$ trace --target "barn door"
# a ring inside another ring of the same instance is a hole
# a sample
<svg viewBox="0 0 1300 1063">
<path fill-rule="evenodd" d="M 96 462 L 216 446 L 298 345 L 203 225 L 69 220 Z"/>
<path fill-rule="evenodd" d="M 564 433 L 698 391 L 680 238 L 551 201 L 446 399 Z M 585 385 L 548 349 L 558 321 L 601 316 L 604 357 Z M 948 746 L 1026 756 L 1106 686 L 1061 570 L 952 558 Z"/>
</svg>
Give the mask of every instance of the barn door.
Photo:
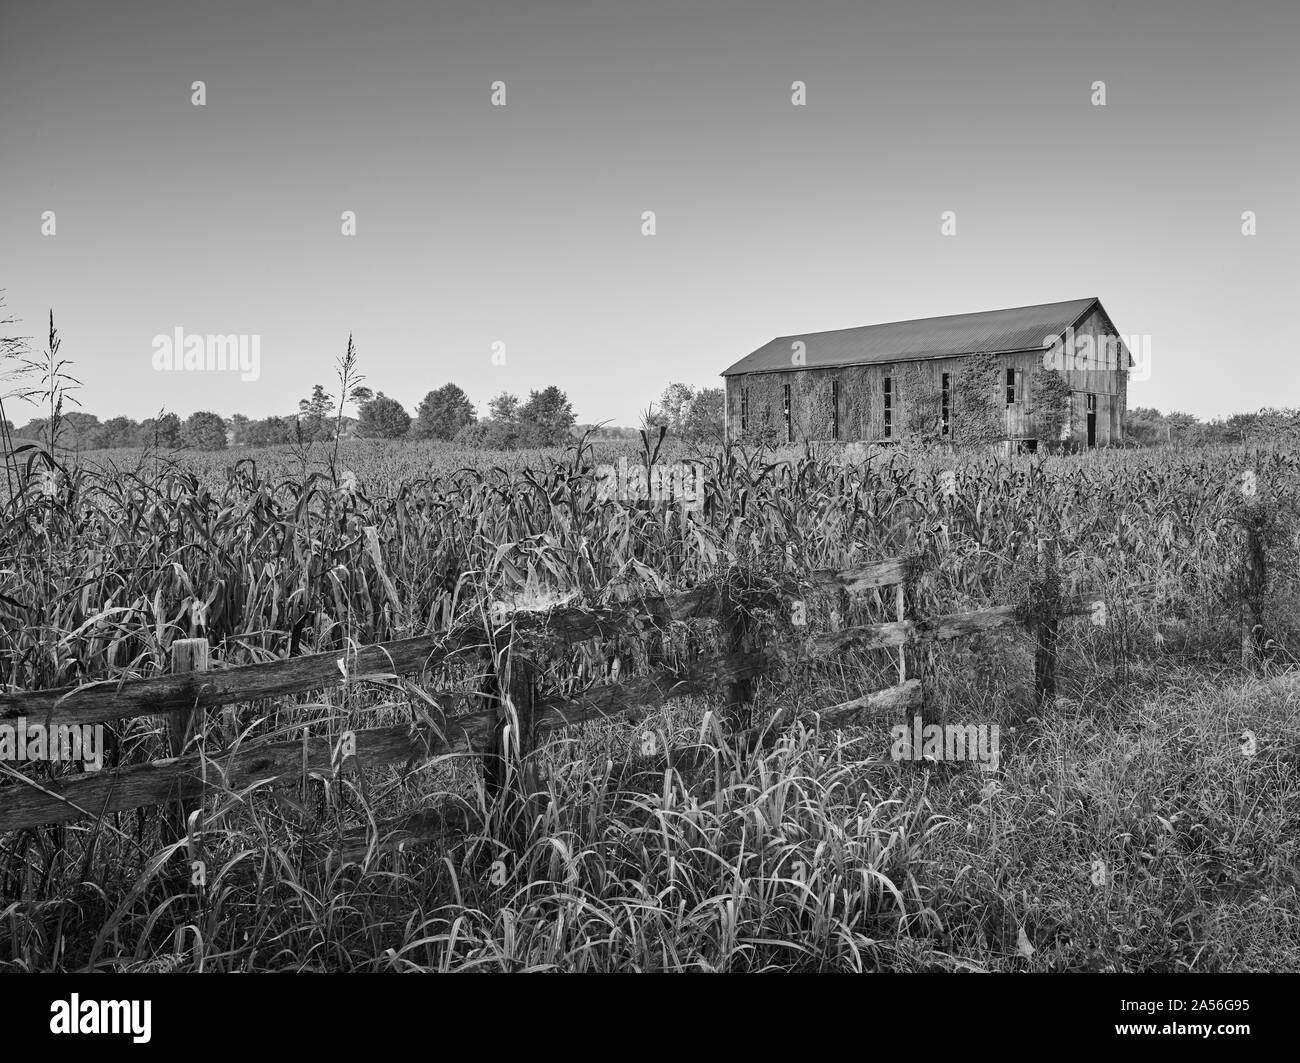
<svg viewBox="0 0 1300 1063">
<path fill-rule="evenodd" d="M 1087 396 L 1087 447 L 1092 448 L 1096 446 L 1097 400 L 1095 393 L 1089 393 Z"/>
</svg>

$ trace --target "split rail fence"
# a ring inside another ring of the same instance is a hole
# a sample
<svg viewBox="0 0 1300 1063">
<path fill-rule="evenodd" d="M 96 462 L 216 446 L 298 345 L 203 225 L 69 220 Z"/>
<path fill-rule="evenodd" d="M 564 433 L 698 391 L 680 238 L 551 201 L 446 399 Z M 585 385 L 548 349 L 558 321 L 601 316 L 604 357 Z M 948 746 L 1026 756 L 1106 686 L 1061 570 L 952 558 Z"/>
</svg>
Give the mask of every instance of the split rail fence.
<svg viewBox="0 0 1300 1063">
<path fill-rule="evenodd" d="M 757 728 L 750 719 L 754 681 L 775 669 L 856 649 L 897 649 L 899 683 L 819 712 L 823 724 L 843 727 L 865 712 L 903 714 L 926 711 L 930 657 L 937 642 L 1028 623 L 1037 637 L 1035 680 L 1039 698 L 1054 696 L 1056 626 L 1060 617 L 1088 613 L 1086 599 L 1041 600 L 1030 612 L 1010 605 L 921 619 L 908 619 L 909 586 L 916 566 L 907 558 L 892 558 L 846 571 L 817 571 L 801 584 L 817 592 L 846 593 L 851 599 L 877 592 L 886 604 L 892 588 L 894 620 L 800 636 L 759 644 L 745 593 L 714 585 L 597 608 L 559 608 L 546 613 L 518 614 L 504 627 L 416 637 L 363 647 L 346 655 L 329 652 L 263 663 L 212 669 L 206 639 L 179 639 L 171 645 L 172 673 L 134 680 L 104 680 L 61 689 L 0 693 L 0 725 L 84 726 L 144 716 L 161 717 L 173 756 L 150 762 L 45 778 L 14 770 L 0 773 L 0 833 L 104 815 L 168 803 L 175 832 L 183 832 L 187 816 L 215 786 L 235 792 L 262 782 L 280 785 L 310 775 L 333 781 L 341 771 L 420 762 L 453 754 L 480 755 L 489 791 L 508 785 L 507 756 L 526 752 L 549 733 L 661 704 L 671 697 L 721 691 L 727 707 L 721 718 L 736 741 L 768 742 L 790 719 L 779 715 Z M 355 730 L 348 757 L 341 756 L 339 739 L 310 735 L 287 741 L 256 740 L 218 750 L 191 751 L 207 710 L 434 669 L 468 646 L 501 650 L 481 692 L 483 709 L 428 722 Z M 674 622 L 702 618 L 721 620 L 726 652 L 693 660 L 686 668 L 654 668 L 648 674 L 597 685 L 571 697 L 536 698 L 525 647 L 539 638 L 561 646 L 631 634 L 664 634 Z M 1053 567 L 1050 540 L 1040 550 L 1040 563 Z"/>
</svg>

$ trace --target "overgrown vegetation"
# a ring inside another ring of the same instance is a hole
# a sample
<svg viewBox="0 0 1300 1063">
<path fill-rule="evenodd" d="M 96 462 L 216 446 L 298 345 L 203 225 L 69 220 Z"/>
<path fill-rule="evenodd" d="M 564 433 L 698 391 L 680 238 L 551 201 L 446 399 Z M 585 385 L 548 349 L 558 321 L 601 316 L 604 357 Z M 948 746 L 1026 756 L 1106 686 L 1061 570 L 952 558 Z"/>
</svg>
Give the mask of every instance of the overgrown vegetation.
<svg viewBox="0 0 1300 1063">
<path fill-rule="evenodd" d="M 942 432 L 941 412 L 942 408 L 942 390 L 932 374 L 927 371 L 922 363 L 909 363 L 903 367 L 899 374 L 902 419 L 900 436 L 902 440 L 923 445 L 932 445 L 946 442 Z"/>
<path fill-rule="evenodd" d="M 1069 419 L 1072 397 L 1069 381 L 1063 374 L 1050 371 L 1042 371 L 1033 373 L 1031 384 L 1035 414 L 1039 431 L 1042 437 L 1041 442 L 1048 448 L 1056 448 Z"/>
<path fill-rule="evenodd" d="M 892 454 L 833 464 L 810 448 L 781 456 L 732 450 L 708 458 L 705 510 L 685 515 L 595 501 L 590 448 L 535 455 L 513 468 L 450 468 L 419 476 L 393 470 L 391 445 L 341 442 L 299 468 L 274 457 L 188 468 L 153 455 L 128 468 L 63 466 L 54 492 L 26 474 L 3 516 L 1 680 L 12 690 L 163 671 L 172 639 L 205 634 L 219 663 L 233 664 L 446 628 L 457 613 L 504 594 L 600 603 L 643 590 L 699 584 L 762 556 L 794 569 L 844 567 L 900 552 L 921 557 L 916 609 L 928 616 L 1010 601 L 1039 534 L 1058 538 L 1065 582 L 1106 586 L 1110 624 L 1075 623 L 1062 634 L 1062 698 L 1040 711 L 1029 696 L 1032 648 L 1023 636 L 980 637 L 941 653 L 935 684 L 945 718 L 997 722 L 1003 729 L 1002 771 L 988 778 L 971 767 L 925 771 L 890 763 L 886 720 L 839 732 L 818 728 L 816 710 L 892 683 L 893 658 L 865 651 L 832 668 L 803 666 L 759 684 L 758 719 L 789 709 L 796 724 L 766 756 L 732 747 L 716 728 L 717 702 L 686 699 L 642 720 L 589 726 L 552 741 L 536 756 L 534 813 L 508 828 L 518 847 L 502 849 L 502 824 L 473 763 L 459 760 L 234 795 L 214 781 L 207 800 L 207 888 L 191 888 L 179 854 L 161 845 L 155 810 L 0 839 L 0 964 L 15 970 L 160 966 L 182 969 L 1092 969 L 1244 969 L 1300 959 L 1297 913 L 1296 686 L 1285 668 L 1294 648 L 1296 458 L 1288 453 L 1121 455 L 1000 462 Z M 429 696 L 449 712 L 475 688 L 473 665 L 416 683 L 359 684 L 327 696 L 241 706 L 235 721 L 245 740 L 403 721 Z M 1246 509 L 1271 523 L 1266 652 L 1253 677 L 1237 671 L 1239 582 Z M 647 667 L 644 647 L 627 643 L 542 662 L 540 696 L 607 678 L 611 651 L 627 676 Z M 379 853 L 374 824 L 434 810 L 453 824 L 439 845 Z M 161 756 L 161 736 L 147 718 L 115 729 L 110 755 L 120 765 Z M 197 740 L 211 750 L 230 739 L 218 717 Z M 890 603 L 866 603 L 853 622 L 888 618 Z M 1260 755 L 1241 757 L 1241 731 L 1259 736 Z M 370 556 L 360 530 L 375 526 L 383 553 Z M 1242 472 L 1253 471 L 1256 495 L 1242 496 Z M 400 608 L 382 591 L 383 576 L 398 589 Z"/>
<path fill-rule="evenodd" d="M 951 434 L 954 443 L 961 446 L 978 446 L 994 443 L 1004 437 L 1003 406 L 998 402 L 1001 364 L 995 355 L 984 354 L 966 358 L 955 374 Z"/>
</svg>

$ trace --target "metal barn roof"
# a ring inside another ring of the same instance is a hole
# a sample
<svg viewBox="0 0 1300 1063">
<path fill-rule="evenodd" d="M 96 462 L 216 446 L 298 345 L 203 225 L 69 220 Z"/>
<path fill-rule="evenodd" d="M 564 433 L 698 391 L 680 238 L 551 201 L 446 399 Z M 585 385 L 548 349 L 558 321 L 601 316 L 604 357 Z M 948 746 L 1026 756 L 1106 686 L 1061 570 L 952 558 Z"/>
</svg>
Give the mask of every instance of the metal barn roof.
<svg viewBox="0 0 1300 1063">
<path fill-rule="evenodd" d="M 937 358 L 984 352 L 1002 352 L 1046 348 L 1048 337 L 1056 336 L 1085 317 L 1099 301 L 1096 297 L 1024 307 L 877 324 L 839 330 L 777 337 L 723 371 L 722 376 L 822 367 Z M 806 346 L 806 362 L 802 365 L 792 365 L 792 344 L 802 340 Z"/>
</svg>

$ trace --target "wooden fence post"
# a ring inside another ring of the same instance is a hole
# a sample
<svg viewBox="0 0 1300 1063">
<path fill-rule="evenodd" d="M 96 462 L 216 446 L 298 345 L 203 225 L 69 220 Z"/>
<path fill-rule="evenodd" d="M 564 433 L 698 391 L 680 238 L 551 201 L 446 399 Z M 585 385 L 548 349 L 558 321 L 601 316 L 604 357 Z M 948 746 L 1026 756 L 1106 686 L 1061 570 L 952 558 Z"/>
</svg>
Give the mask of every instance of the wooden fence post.
<svg viewBox="0 0 1300 1063">
<path fill-rule="evenodd" d="M 1242 666 L 1247 668 L 1255 658 L 1262 657 L 1267 637 L 1265 633 L 1264 618 L 1266 575 L 1266 553 L 1259 525 L 1253 514 L 1248 514 L 1246 525 L 1246 539 L 1243 566 L 1243 607 L 1241 645 Z"/>
<path fill-rule="evenodd" d="M 527 781 L 523 776 L 526 760 L 534 745 L 533 692 L 533 668 L 519 653 L 516 639 L 521 637 L 512 623 L 509 629 L 508 642 L 504 650 L 504 676 L 497 672 L 495 651 L 490 663 L 491 669 L 482 688 L 494 713 L 495 721 L 491 740 L 482 758 L 486 804 L 489 811 L 504 797 L 502 828 L 514 828 L 516 816 L 527 797 Z M 514 710 L 514 733 L 508 741 L 506 731 L 511 724 L 511 706 Z"/>
<path fill-rule="evenodd" d="M 1059 624 L 1059 574 L 1057 570 L 1056 541 L 1052 538 L 1040 538 L 1038 542 L 1038 581 L 1033 603 L 1033 620 L 1036 642 L 1035 665 L 1035 689 L 1036 703 L 1040 706 L 1053 700 L 1056 695 L 1056 670 L 1057 660 L 1056 647 Z"/>
<path fill-rule="evenodd" d="M 514 708 L 517 729 L 516 746 L 518 753 L 518 770 L 515 780 L 521 798 L 526 799 L 530 796 L 528 792 L 533 776 L 533 764 L 528 760 L 535 747 L 534 716 L 534 669 L 532 663 L 517 652 L 518 647 L 512 644 L 508 665 L 508 678 L 507 687 L 509 704 Z"/>
<path fill-rule="evenodd" d="M 205 710 L 194 708 L 169 712 L 163 721 L 169 757 L 180 757 L 193 736 L 202 730 Z M 169 807 L 163 820 L 164 844 L 170 844 L 186 834 L 189 812 L 201 803 L 200 788 L 191 781 L 179 784 L 176 803 Z M 208 671 L 209 666 L 209 644 L 206 638 L 175 639 L 170 646 L 170 671 L 174 674 Z"/>
<path fill-rule="evenodd" d="M 919 641 L 912 645 L 911 664 L 912 677 L 921 684 L 919 713 L 923 727 L 939 722 L 934 687 L 936 660 L 936 644 L 932 641 Z M 924 615 L 924 611 L 916 600 L 917 592 L 911 580 L 916 570 L 910 565 L 904 582 L 897 585 L 899 591 L 896 602 L 898 621 L 905 621 L 909 606 L 912 613 Z M 904 720 L 909 736 L 914 734 L 914 712 L 910 707 Z M 906 665 L 900 648 L 900 684 L 906 680 Z M 922 762 L 920 749 L 913 749 L 913 763 L 919 766 Z"/>
<path fill-rule="evenodd" d="M 489 647 L 488 668 L 479 688 L 486 709 L 492 712 L 494 723 L 490 738 L 482 756 L 482 766 L 485 794 L 485 808 L 489 813 L 501 792 L 505 782 L 504 731 L 506 716 L 502 699 L 504 691 L 497 670 L 498 651 L 494 645 Z"/>
<path fill-rule="evenodd" d="M 904 581 L 895 585 L 895 597 L 896 619 L 900 624 L 905 622 L 906 618 L 905 600 L 906 594 L 906 585 Z M 907 676 L 905 647 L 901 644 L 898 651 L 899 655 L 898 666 L 898 680 L 900 685 L 906 681 Z"/>
</svg>

